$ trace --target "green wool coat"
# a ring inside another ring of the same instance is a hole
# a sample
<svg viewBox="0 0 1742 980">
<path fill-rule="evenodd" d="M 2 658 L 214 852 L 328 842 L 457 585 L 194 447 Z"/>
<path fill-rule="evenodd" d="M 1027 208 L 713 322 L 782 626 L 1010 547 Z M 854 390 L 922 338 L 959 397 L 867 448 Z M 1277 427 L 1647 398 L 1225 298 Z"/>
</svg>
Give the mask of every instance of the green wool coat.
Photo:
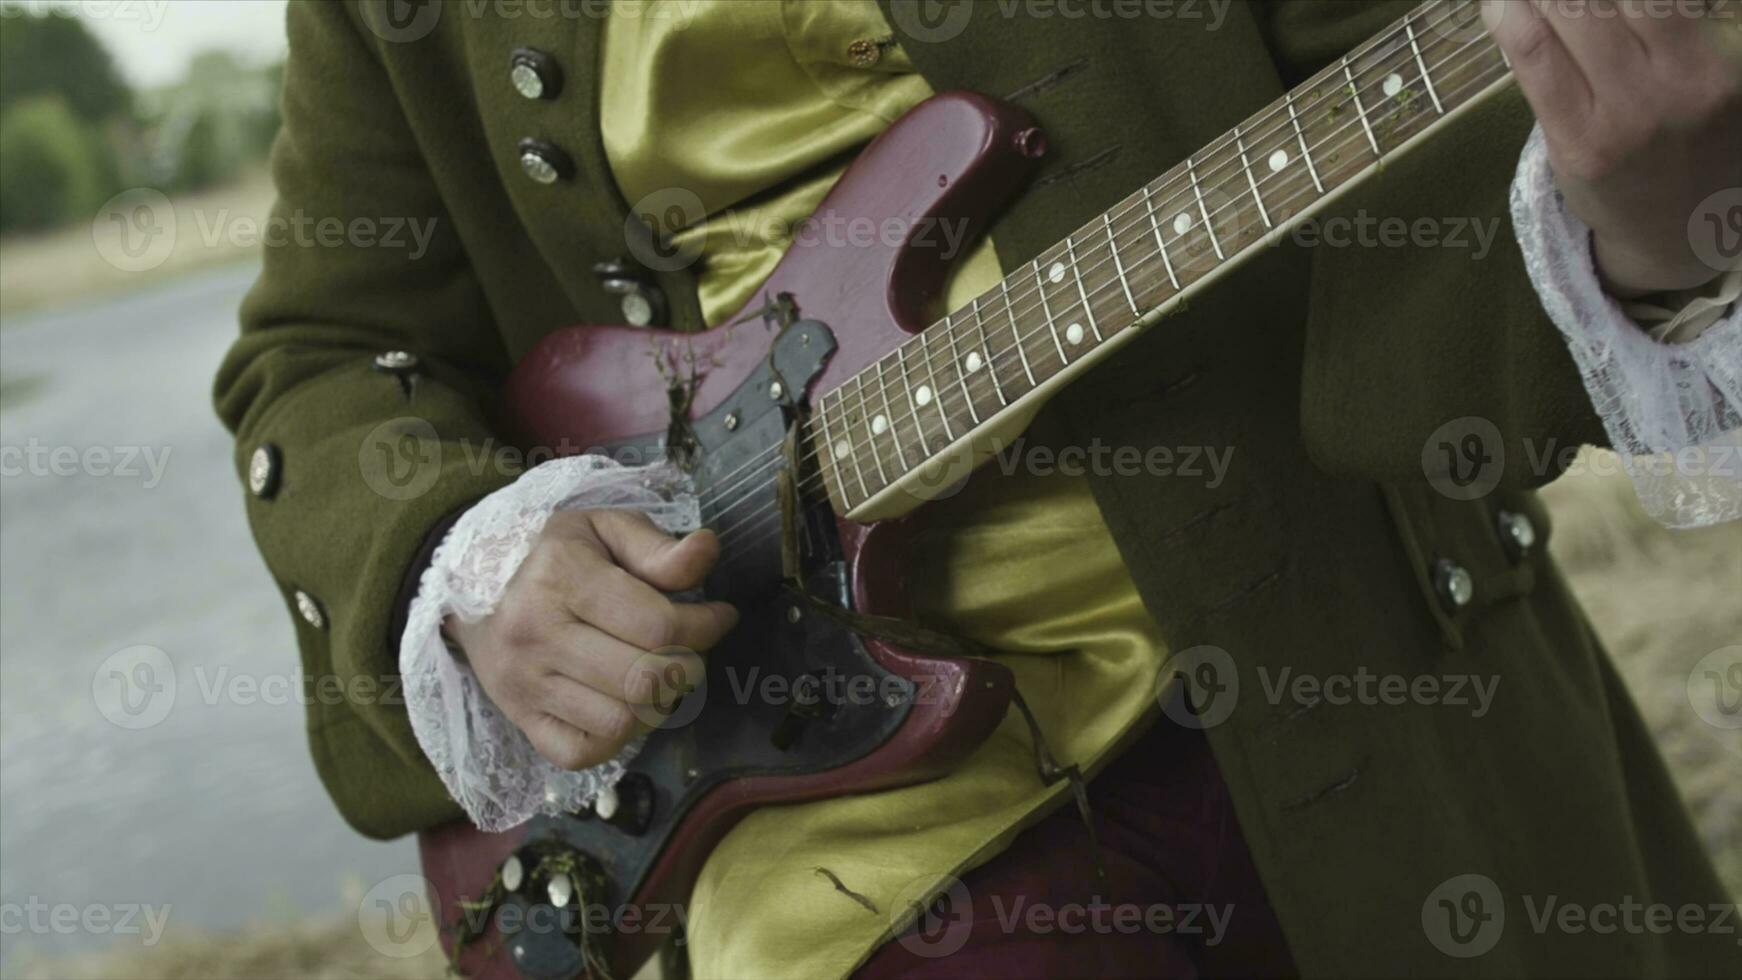
<svg viewBox="0 0 1742 980">
<path fill-rule="evenodd" d="M 1497 97 L 1339 203 L 1340 214 L 1501 222 L 1490 255 L 1455 248 L 1284 246 L 1272 248 L 1054 402 L 1041 421 L 1052 437 L 1077 445 L 1233 447 L 1233 464 L 1222 484 L 1132 475 L 1094 477 L 1096 498 L 1146 602 L 1175 652 L 1212 644 L 1232 662 L 1241 697 L 1208 732 L 1266 887 L 1301 970 L 1313 976 L 1742 976 L 1734 934 L 1578 927 L 1541 910 L 1707 905 L 1726 901 L 1646 729 L 1544 547 L 1549 518 L 1530 490 L 1556 476 L 1558 452 L 1602 436 L 1570 357 L 1529 286 L 1505 216 L 1507 187 L 1531 119 L 1520 98 Z M 393 837 L 461 816 L 420 754 L 401 703 L 372 689 L 396 673 L 391 609 L 419 549 L 438 520 L 513 479 L 513 468 L 480 462 L 504 374 L 544 333 L 575 322 L 619 322 L 618 298 L 601 289 L 593 263 L 623 256 L 625 208 L 603 159 L 594 74 L 601 4 L 456 4 L 395 21 L 387 3 L 293 3 L 281 133 L 273 157 L 280 218 L 434 222 L 426 248 L 272 246 L 216 385 L 217 410 L 236 435 L 239 474 L 264 444 L 277 454 L 276 484 L 246 502 L 258 544 L 294 615 L 299 590 L 320 614 L 294 616 L 309 686 L 308 733 L 317 768 L 345 818 L 368 836 Z M 1405 12 L 1390 2 L 1170 3 L 1170 16 L 1041 17 L 1051 5 L 978 3 L 964 29 L 940 40 L 929 8 L 895 0 L 886 14 L 930 85 L 1016 97 L 1046 130 L 1051 148 L 1038 179 L 990 230 L 1007 269 L 1025 261 Z M 1264 696 L 1284 671 L 1327 678 L 1476 676 L 1498 686 L 1487 714 L 1429 704 L 1308 702 Z M 524 44 L 556 55 L 565 83 L 556 100 L 523 99 L 508 82 L 509 52 Z M 545 187 L 522 174 L 516 143 L 530 135 L 561 146 L 575 159 L 575 178 Z M 1428 479 L 1470 432 L 1487 462 L 1472 489 Z M 693 278 L 684 270 L 657 273 L 678 327 L 699 325 Z M 1455 609 L 1435 589 L 1440 560 L 1469 570 L 1475 599 Z M 1527 515 L 1539 540 L 1520 556 L 1497 530 L 1502 512 Z M 421 359 L 412 394 L 372 359 L 393 348 Z"/>
</svg>

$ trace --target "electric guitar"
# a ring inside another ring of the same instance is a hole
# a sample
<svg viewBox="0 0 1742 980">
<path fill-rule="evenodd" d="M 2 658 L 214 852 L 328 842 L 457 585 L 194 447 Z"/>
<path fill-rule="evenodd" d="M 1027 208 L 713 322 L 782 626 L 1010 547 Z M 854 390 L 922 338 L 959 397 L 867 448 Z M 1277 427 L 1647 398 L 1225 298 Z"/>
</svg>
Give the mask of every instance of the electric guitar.
<svg viewBox="0 0 1742 980">
<path fill-rule="evenodd" d="M 967 306 L 936 319 L 951 261 L 939 224 L 962 223 L 975 235 L 1019 191 L 1045 154 L 1045 136 L 1022 110 L 976 93 L 943 92 L 911 110 L 861 152 L 748 307 L 727 326 L 694 335 L 624 326 L 574 326 L 550 334 L 515 367 L 506 398 L 524 445 L 582 447 L 622 457 L 681 456 L 689 466 L 706 525 L 719 532 L 723 554 L 705 590 L 742 610 L 736 632 L 707 657 L 707 682 L 675 704 L 615 790 L 585 812 L 538 818 L 507 834 L 484 834 L 462 823 L 421 835 L 422 857 L 444 933 L 463 971 L 473 977 L 631 975 L 669 934 L 654 918 L 684 905 L 711 848 L 750 809 L 910 784 L 946 774 L 987 738 L 1007 713 L 1012 675 L 992 660 L 928 656 L 850 630 L 800 594 L 863 613 L 896 616 L 905 613 L 904 517 L 952 488 L 1020 429 L 1048 398 L 1268 244 L 1510 82 L 1509 64 L 1487 36 L 1471 0 L 1431 0 L 1014 271 Z M 741 697 L 747 678 L 779 678 L 787 698 Z M 881 232 L 842 245 L 827 230 L 867 221 Z"/>
</svg>

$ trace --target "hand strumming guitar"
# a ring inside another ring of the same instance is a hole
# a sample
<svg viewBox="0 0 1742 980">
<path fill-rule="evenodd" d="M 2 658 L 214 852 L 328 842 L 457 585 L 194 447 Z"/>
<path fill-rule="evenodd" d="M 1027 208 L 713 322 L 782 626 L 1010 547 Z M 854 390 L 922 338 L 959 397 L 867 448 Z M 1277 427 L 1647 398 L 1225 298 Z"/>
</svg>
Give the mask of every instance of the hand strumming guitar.
<svg viewBox="0 0 1742 980">
<path fill-rule="evenodd" d="M 462 647 L 486 693 L 546 759 L 563 768 L 580 769 L 609 760 L 644 727 L 635 706 L 652 705 L 660 695 L 663 672 L 649 665 L 677 655 L 674 647 L 700 652 L 715 646 L 738 621 L 736 610 L 726 602 L 677 602 L 662 594 L 699 587 L 719 556 L 719 541 L 711 531 L 699 531 L 680 540 L 663 533 L 644 515 L 630 511 L 601 509 L 559 512 L 551 517 L 533 548 L 510 580 L 496 612 L 469 625 L 450 618 L 444 630 Z"/>
</svg>

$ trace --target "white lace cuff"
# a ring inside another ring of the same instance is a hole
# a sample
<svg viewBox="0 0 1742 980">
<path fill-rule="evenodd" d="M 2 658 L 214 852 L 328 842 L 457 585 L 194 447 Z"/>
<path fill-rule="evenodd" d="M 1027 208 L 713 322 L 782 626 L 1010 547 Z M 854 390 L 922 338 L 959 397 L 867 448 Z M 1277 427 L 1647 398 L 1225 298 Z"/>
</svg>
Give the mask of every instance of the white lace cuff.
<svg viewBox="0 0 1742 980">
<path fill-rule="evenodd" d="M 1512 219 L 1530 276 L 1549 316 L 1564 336 L 1613 445 L 1633 479 L 1639 498 L 1653 518 L 1670 527 L 1706 526 L 1742 517 L 1742 317 L 1732 296 L 1727 311 L 1709 299 L 1700 310 L 1703 330 L 1690 330 L 1683 315 L 1656 330 L 1643 329 L 1601 286 L 1595 269 L 1589 227 L 1567 209 L 1555 185 L 1540 125 L 1526 144 L 1511 191 Z M 1733 272 L 1721 284 L 1722 292 L 1733 292 L 1742 278 Z M 1698 333 L 1683 343 L 1659 342 L 1673 332 L 1677 339 Z"/>
<path fill-rule="evenodd" d="M 685 533 L 699 526 L 699 506 L 679 473 L 668 466 L 624 467 L 603 456 L 578 456 L 552 460 L 532 469 L 469 509 L 446 535 L 420 579 L 418 594 L 410 607 L 398 658 L 408 713 L 419 744 L 454 799 L 482 831 L 502 831 L 524 822 L 539 812 L 552 814 L 580 809 L 617 781 L 640 747 L 640 739 L 628 744 L 616 759 L 583 771 L 560 770 L 537 753 L 523 733 L 490 701 L 469 665 L 449 652 L 440 627 L 449 614 L 471 623 L 492 612 L 550 516 L 559 509 L 620 508 L 642 511 L 667 533 Z"/>
</svg>

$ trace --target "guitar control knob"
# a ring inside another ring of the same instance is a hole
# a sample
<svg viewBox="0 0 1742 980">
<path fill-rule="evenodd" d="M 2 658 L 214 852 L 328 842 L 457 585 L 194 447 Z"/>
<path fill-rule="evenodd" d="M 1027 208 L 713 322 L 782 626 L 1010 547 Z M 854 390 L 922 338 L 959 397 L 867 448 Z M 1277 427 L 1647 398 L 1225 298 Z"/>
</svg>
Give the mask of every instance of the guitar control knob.
<svg viewBox="0 0 1742 980">
<path fill-rule="evenodd" d="M 655 807 L 655 793 L 651 779 L 644 774 L 631 772 L 627 774 L 613 787 L 606 790 L 594 801 L 593 812 L 599 819 L 629 834 L 640 835 L 651 826 Z"/>
</svg>

